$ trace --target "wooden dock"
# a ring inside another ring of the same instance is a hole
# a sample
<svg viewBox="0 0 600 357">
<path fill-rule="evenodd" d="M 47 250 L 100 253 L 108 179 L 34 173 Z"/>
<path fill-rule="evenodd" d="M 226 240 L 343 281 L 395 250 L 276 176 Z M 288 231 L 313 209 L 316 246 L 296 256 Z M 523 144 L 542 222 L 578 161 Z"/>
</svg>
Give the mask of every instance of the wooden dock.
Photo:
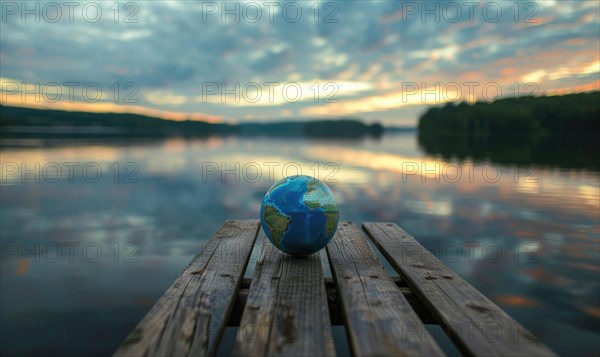
<svg viewBox="0 0 600 357">
<path fill-rule="evenodd" d="M 464 355 L 485 356 L 554 356 L 553 352 L 486 297 L 438 260 L 406 232 L 394 223 L 364 223 L 361 230 L 351 222 L 340 222 L 337 233 L 325 250 L 332 278 L 324 278 L 321 255 L 315 254 L 304 259 L 293 258 L 277 250 L 266 238 L 257 220 L 229 220 L 223 225 L 130 334 L 116 352 L 116 356 L 215 356 L 226 326 L 239 326 L 233 352 L 237 356 L 334 356 L 336 351 L 332 333 L 332 325 L 344 325 L 351 354 L 355 356 L 445 356 L 438 339 L 424 325 L 439 325 L 456 348 Z M 256 239 L 264 243 L 251 280 L 243 278 Z M 366 239 L 371 240 L 400 277 L 390 278 Z"/>
</svg>

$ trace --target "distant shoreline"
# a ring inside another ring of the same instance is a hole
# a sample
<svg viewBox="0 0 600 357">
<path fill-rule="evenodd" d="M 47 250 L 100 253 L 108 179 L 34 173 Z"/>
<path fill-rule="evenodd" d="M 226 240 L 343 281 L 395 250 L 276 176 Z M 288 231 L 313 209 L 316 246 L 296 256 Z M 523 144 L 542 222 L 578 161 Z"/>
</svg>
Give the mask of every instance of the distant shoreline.
<svg viewBox="0 0 600 357">
<path fill-rule="evenodd" d="M 244 123 L 236 124 L 214 123 L 190 120 L 178 121 L 127 113 L 106 113 L 76 112 L 5 106 L 0 106 L 0 138 L 69 136 L 74 137 L 98 136 L 161 137 L 203 137 L 217 135 L 270 136 L 291 136 L 325 138 L 347 138 L 380 137 L 386 129 L 380 123 L 368 124 L 356 119 L 343 118 L 327 120 L 286 121 L 267 123 Z M 416 128 L 389 128 L 390 131 L 416 130 Z"/>
</svg>

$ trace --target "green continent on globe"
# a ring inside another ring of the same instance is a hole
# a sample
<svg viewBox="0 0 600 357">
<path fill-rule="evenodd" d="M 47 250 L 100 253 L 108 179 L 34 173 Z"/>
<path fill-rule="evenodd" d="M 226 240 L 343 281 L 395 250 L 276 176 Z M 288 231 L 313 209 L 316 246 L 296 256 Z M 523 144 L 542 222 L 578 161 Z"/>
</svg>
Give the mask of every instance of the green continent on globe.
<svg viewBox="0 0 600 357">
<path fill-rule="evenodd" d="M 322 204 L 318 201 L 304 201 L 305 205 L 311 209 L 316 209 L 323 208 L 323 211 L 326 217 L 326 233 L 325 231 L 327 237 L 331 236 L 336 230 L 339 216 L 336 205 L 331 203 Z"/>
<path fill-rule="evenodd" d="M 317 209 L 321 207 L 321 203 L 317 201 L 304 201 L 305 205 L 311 209 Z"/>
<path fill-rule="evenodd" d="M 314 210 L 322 207 L 324 212 L 337 212 L 337 207 L 335 204 L 329 203 L 322 204 L 321 202 L 317 201 L 309 201 L 305 200 L 304 202 L 307 207 Z"/>
<path fill-rule="evenodd" d="M 337 206 L 335 204 L 329 203 L 327 203 L 323 205 L 323 207 L 325 212 L 333 212 L 337 213 L 338 211 Z"/>
<path fill-rule="evenodd" d="M 317 189 L 317 182 L 315 181 L 309 181 L 307 184 L 307 193 L 309 193 Z"/>
<path fill-rule="evenodd" d="M 268 226 L 271 233 L 272 238 L 279 244 L 281 239 L 284 235 L 287 230 L 292 218 L 282 213 L 276 208 L 267 204 L 265 207 L 264 218 Z"/>
<path fill-rule="evenodd" d="M 339 216 L 339 212 L 325 212 L 326 220 L 326 236 L 328 237 L 332 234 L 333 234 L 336 229 Z"/>
</svg>

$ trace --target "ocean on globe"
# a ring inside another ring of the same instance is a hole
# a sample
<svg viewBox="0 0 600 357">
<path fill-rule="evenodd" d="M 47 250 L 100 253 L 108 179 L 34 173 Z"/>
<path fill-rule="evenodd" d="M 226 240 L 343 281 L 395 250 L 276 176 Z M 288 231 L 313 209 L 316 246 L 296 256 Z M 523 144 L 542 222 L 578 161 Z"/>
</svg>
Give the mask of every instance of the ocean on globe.
<svg viewBox="0 0 600 357">
<path fill-rule="evenodd" d="M 324 183 L 312 177 L 303 175 L 297 175 L 284 178 L 276 182 L 267 192 L 261 204 L 260 218 L 262 227 L 267 237 L 277 248 L 286 253 L 295 256 L 307 256 L 320 250 L 327 245 L 336 232 L 339 216 L 338 208 L 332 192 Z"/>
</svg>

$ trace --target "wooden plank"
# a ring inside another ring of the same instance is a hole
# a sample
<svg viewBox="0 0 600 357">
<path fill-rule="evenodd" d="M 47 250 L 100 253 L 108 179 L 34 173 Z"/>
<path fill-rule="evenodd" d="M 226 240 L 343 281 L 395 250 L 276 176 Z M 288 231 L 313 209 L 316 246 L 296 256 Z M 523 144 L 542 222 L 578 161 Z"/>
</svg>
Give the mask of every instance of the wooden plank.
<svg viewBox="0 0 600 357">
<path fill-rule="evenodd" d="M 404 230 L 392 223 L 364 223 L 363 226 L 369 236 L 387 259 L 438 320 L 444 329 L 462 351 L 468 355 L 489 356 L 554 356 L 553 352 L 491 301 L 441 262 Z"/>
<path fill-rule="evenodd" d="M 444 354 L 427 330 L 409 303 L 389 276 L 357 227 L 352 223 L 343 223 L 338 226 L 337 233 L 327 247 L 333 277 L 337 286 L 350 345 L 353 354 L 359 356 L 389 356 L 393 355 L 414 356 L 443 356 Z"/>
<path fill-rule="evenodd" d="M 414 293 L 398 276 L 390 278 L 398 286 L 400 291 L 404 296 L 424 324 L 434 325 L 438 324 L 429 311 L 421 302 L 419 298 Z M 339 325 L 340 326 L 344 325 L 338 297 L 337 289 L 332 278 L 325 278 L 325 284 L 327 295 L 331 326 Z M 241 321 L 241 317 L 247 300 L 249 287 L 251 283 L 252 278 L 244 278 L 238 291 L 238 296 L 229 319 L 227 327 L 238 327 Z"/>
<path fill-rule="evenodd" d="M 115 356 L 170 356 L 215 355 L 219 341 L 224 330 L 257 234 L 259 224 L 258 220 L 238 221 L 228 220 L 211 239 L 203 250 L 191 262 L 128 337 L 117 351 Z"/>
<path fill-rule="evenodd" d="M 319 253 L 302 259 L 295 258 L 280 251 L 268 242 L 262 231 L 259 235 L 264 241 L 262 252 L 257 264 L 237 336 L 233 354 L 243 356 L 334 356 L 334 349 L 323 274 Z"/>
</svg>

